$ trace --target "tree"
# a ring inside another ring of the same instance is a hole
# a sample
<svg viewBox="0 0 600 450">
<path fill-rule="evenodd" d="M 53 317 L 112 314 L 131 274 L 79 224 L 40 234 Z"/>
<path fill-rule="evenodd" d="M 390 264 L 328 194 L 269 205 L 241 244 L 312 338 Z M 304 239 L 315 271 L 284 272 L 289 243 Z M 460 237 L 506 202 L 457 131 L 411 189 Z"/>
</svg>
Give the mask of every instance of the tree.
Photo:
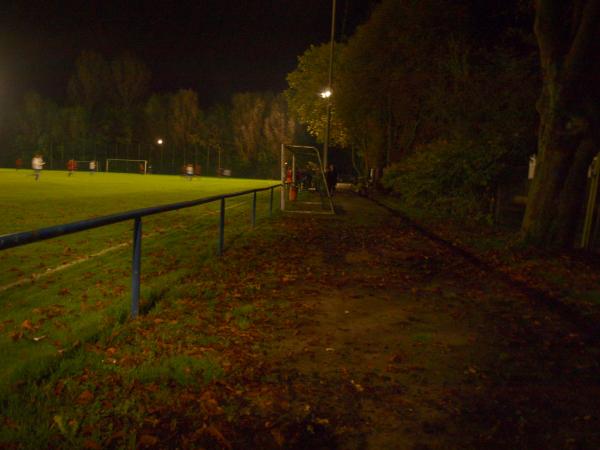
<svg viewBox="0 0 600 450">
<path fill-rule="evenodd" d="M 98 105 L 106 102 L 107 98 L 107 94 L 111 89 L 111 79 L 110 66 L 103 56 L 97 53 L 88 51 L 83 51 L 77 59 L 75 65 L 75 72 L 71 77 L 68 84 L 68 95 L 71 102 L 85 107 L 92 111 Z"/>
<path fill-rule="evenodd" d="M 342 146 L 346 145 L 346 127 L 337 114 L 337 100 L 343 95 L 338 89 L 336 84 L 339 77 L 343 76 L 344 70 L 341 66 L 340 55 L 343 51 L 344 44 L 339 43 L 334 57 L 334 69 L 335 78 L 332 95 L 329 100 L 324 99 L 319 95 L 327 87 L 328 81 L 329 55 L 329 45 L 311 46 L 298 59 L 298 67 L 287 76 L 289 88 L 285 93 L 290 110 L 294 113 L 300 122 L 305 125 L 309 133 L 322 143 L 324 139 L 327 119 L 327 100 L 332 102 L 331 125 L 329 138 L 332 142 Z"/>
<path fill-rule="evenodd" d="M 587 169 L 600 144 L 600 84 L 598 78 L 600 61 L 597 57 L 600 47 L 600 0 L 536 0 L 535 32 L 539 48 L 543 82 L 542 90 L 538 103 L 540 122 L 536 173 L 532 183 L 522 227 L 523 236 L 526 240 L 540 244 L 563 246 L 571 246 L 585 187 Z"/>
<path fill-rule="evenodd" d="M 112 125 L 112 135 L 118 136 L 117 140 L 129 147 L 132 143 L 137 142 L 139 154 L 139 147 L 143 139 L 140 135 L 143 131 L 142 121 L 143 116 L 142 103 L 149 87 L 150 73 L 142 61 L 129 54 L 124 54 L 111 62 L 111 86 L 112 102 L 110 112 L 110 121 Z"/>
<path fill-rule="evenodd" d="M 385 167 L 415 145 L 419 126 L 425 115 L 426 98 L 434 84 L 439 81 L 440 67 L 435 63 L 444 57 L 446 41 L 451 34 L 462 28 L 459 2 L 449 2 L 441 0 L 408 1 L 404 0 L 384 0 L 373 12 L 368 22 L 358 28 L 342 51 L 342 71 L 336 80 L 340 93 L 336 103 L 340 117 L 346 126 L 349 144 L 358 150 L 365 161 L 365 167 Z"/>
<path fill-rule="evenodd" d="M 277 163 L 280 157 L 280 146 L 284 143 L 294 143 L 294 139 L 298 128 L 298 124 L 289 111 L 285 97 L 282 93 L 272 98 L 269 105 L 267 114 L 264 121 L 263 133 L 264 137 L 264 151 L 261 155 L 261 159 L 264 167 L 263 173 L 274 178 L 278 178 L 280 168 Z"/>
<path fill-rule="evenodd" d="M 129 54 L 125 54 L 112 61 L 110 65 L 111 70 L 112 92 L 115 103 L 124 109 L 128 110 L 141 101 L 146 94 L 148 90 L 150 79 L 150 72 L 142 61 Z"/>
<path fill-rule="evenodd" d="M 182 89 L 171 96 L 169 104 L 169 119 L 170 139 L 173 141 L 171 145 L 174 152 L 177 147 L 182 153 L 182 162 L 185 163 L 189 162 L 187 153 L 192 145 L 197 146 L 199 142 L 201 127 L 201 112 L 198 103 L 198 96 L 195 91 L 188 89 Z"/>
<path fill-rule="evenodd" d="M 19 140 L 23 151 L 30 152 L 40 151 L 40 147 L 43 143 L 47 128 L 46 125 L 46 118 L 44 101 L 40 95 L 36 92 L 27 92 L 24 97 L 23 106 L 20 114 L 18 123 L 19 129 Z"/>
<path fill-rule="evenodd" d="M 160 153 L 154 161 L 160 163 L 160 171 L 164 170 L 165 165 L 164 160 L 165 143 L 170 143 L 169 128 L 169 98 L 165 95 L 153 94 L 148 100 L 144 108 L 144 121 L 145 125 L 144 134 L 146 138 L 143 141 L 149 148 L 158 150 Z M 158 144 L 158 139 L 162 139 L 162 143 Z"/>
<path fill-rule="evenodd" d="M 232 149 L 233 141 L 231 126 L 230 111 L 224 104 L 217 104 L 208 111 L 203 129 L 203 142 L 208 151 L 213 150 L 216 152 L 217 164 L 217 169 L 231 167 L 233 155 Z"/>
<path fill-rule="evenodd" d="M 267 110 L 268 101 L 263 94 L 257 93 L 242 93 L 233 95 L 232 102 L 231 120 L 234 142 L 239 158 L 247 167 L 258 159 L 259 148 L 262 143 L 262 128 Z"/>
</svg>

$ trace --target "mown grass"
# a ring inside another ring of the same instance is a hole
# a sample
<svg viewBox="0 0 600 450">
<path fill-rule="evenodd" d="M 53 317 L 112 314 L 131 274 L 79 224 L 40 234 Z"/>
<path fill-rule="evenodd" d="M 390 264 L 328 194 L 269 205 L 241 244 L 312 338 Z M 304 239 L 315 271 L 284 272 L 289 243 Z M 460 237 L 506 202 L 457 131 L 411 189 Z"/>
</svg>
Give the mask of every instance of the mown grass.
<svg viewBox="0 0 600 450">
<path fill-rule="evenodd" d="M 26 383 L 57 371 L 68 360 L 70 364 L 89 364 L 89 355 L 80 351 L 86 342 L 92 342 L 111 332 L 128 318 L 130 308 L 131 222 L 88 231 L 61 238 L 0 252 L 0 375 L 0 398 L 4 407 L 11 405 L 10 392 L 15 383 Z M 65 172 L 44 172 L 39 182 L 35 182 L 27 171 L 0 170 L 0 202 L 4 207 L 4 219 L 0 225 L 0 233 L 21 231 L 159 204 L 176 202 L 271 185 L 273 181 L 201 178 L 189 182 L 179 177 L 80 173 L 68 178 Z M 216 203 L 145 218 L 142 254 L 142 312 L 148 312 L 172 291 L 200 265 L 215 257 L 218 216 Z M 227 200 L 225 244 L 250 228 L 251 196 Z M 258 195 L 258 218 L 268 217 L 269 191 Z M 219 373 L 207 363 L 193 362 L 191 374 L 198 369 L 210 373 Z M 63 270 L 52 272 L 47 270 L 74 261 L 79 262 Z M 149 365 L 139 373 L 151 378 L 154 369 Z M 180 382 L 185 380 L 186 372 L 173 370 Z M 174 358 L 170 367 L 185 366 L 184 361 Z M 83 259 L 111 247 L 115 248 L 99 256 Z M 32 281 L 30 276 L 37 273 L 41 276 Z M 21 284 L 6 288 L 19 280 Z"/>
</svg>

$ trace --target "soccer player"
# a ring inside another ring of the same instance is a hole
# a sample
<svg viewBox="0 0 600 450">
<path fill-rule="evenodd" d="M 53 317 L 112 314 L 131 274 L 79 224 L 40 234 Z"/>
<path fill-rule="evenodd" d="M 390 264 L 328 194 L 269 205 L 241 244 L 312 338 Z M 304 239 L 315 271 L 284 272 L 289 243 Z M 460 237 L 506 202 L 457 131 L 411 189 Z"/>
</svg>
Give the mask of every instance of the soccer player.
<svg viewBox="0 0 600 450">
<path fill-rule="evenodd" d="M 22 158 L 17 158 L 15 162 L 15 166 L 17 171 L 22 168 L 23 162 Z"/>
<path fill-rule="evenodd" d="M 77 164 L 75 160 L 74 159 L 70 159 L 67 163 L 68 175 L 70 177 L 76 169 L 77 168 Z"/>
<path fill-rule="evenodd" d="M 91 175 L 96 171 L 96 162 L 95 160 L 91 160 L 89 163 L 90 176 Z"/>
<path fill-rule="evenodd" d="M 188 180 L 191 181 L 194 175 L 194 168 L 192 164 L 187 164 L 185 168 L 185 173 Z"/>
<path fill-rule="evenodd" d="M 34 176 L 36 181 L 40 180 L 39 179 L 40 173 L 43 168 L 43 166 L 45 163 L 43 160 L 42 155 L 38 153 L 33 157 L 32 162 L 32 168 L 34 171 Z"/>
</svg>

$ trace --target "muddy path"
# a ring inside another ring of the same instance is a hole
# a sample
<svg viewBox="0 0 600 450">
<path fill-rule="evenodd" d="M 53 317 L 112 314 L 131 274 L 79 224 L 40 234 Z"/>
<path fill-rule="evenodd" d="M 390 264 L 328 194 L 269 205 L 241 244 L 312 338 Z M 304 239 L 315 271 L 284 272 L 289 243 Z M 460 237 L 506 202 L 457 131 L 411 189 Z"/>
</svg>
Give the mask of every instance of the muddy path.
<svg viewBox="0 0 600 450">
<path fill-rule="evenodd" d="M 341 213 L 334 217 L 284 217 L 276 250 L 280 263 L 277 275 L 284 286 L 276 292 L 286 306 L 278 308 L 274 334 L 260 343 L 261 380 L 273 380 L 264 390 L 278 391 L 279 404 L 286 406 L 265 423 L 272 437 L 284 447 L 368 449 L 475 449 L 600 448 L 598 348 L 585 344 L 577 327 L 550 308 L 545 308 L 517 289 L 425 236 L 409 224 L 372 203 L 349 195 L 336 198 Z"/>
<path fill-rule="evenodd" d="M 31 385 L 15 385 L 13 411 L 0 411 L 0 431 L 13 430 L 6 448 L 350 449 L 461 449 L 600 449 L 600 349 L 571 318 L 518 284 L 498 275 L 490 264 L 478 264 L 372 201 L 341 192 L 335 197 L 339 214 L 332 216 L 285 215 L 275 220 L 261 222 L 253 231 L 237 237 L 228 235 L 225 257 L 199 265 L 171 286 L 137 319 L 115 327 L 98 341 L 82 344 L 80 359 L 66 359 L 57 371 Z"/>
</svg>

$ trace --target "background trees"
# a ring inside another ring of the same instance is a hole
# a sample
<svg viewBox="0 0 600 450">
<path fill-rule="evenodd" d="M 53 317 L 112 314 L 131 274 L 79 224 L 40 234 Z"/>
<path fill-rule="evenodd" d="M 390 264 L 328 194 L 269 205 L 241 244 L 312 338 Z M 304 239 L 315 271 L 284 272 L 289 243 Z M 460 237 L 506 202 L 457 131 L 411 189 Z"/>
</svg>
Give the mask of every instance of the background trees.
<svg viewBox="0 0 600 450">
<path fill-rule="evenodd" d="M 222 167 L 232 168 L 237 175 L 277 177 L 278 145 L 298 139 L 301 123 L 317 143 L 323 141 L 328 100 L 332 103 L 331 141 L 334 146 L 352 154 L 355 173 L 360 179 L 376 168 L 384 187 L 403 196 L 405 204 L 456 215 L 489 218 L 498 186 L 522 179 L 529 155 L 538 152 L 538 166 L 523 224 L 524 235 L 532 241 L 568 245 L 575 231 L 586 180 L 585 172 L 598 147 L 600 129 L 599 86 L 600 0 L 536 0 L 534 11 L 526 0 L 513 0 L 491 3 L 477 0 L 381 0 L 367 22 L 335 48 L 333 96 L 326 101 L 318 95 L 327 85 L 329 54 L 327 45 L 312 45 L 298 58 L 298 67 L 287 76 L 289 87 L 284 95 L 262 92 L 234 93 L 229 104 L 214 105 L 204 112 L 196 92 L 188 89 L 172 93 L 148 94 L 150 75 L 142 62 L 128 54 L 109 61 L 97 53 L 85 52 L 78 58 L 67 88 L 68 100 L 59 105 L 30 92 L 24 99 L 22 106 L 10 119 L 12 131 L 4 151 L 5 164 L 39 150 L 57 160 L 113 157 L 150 159 L 159 171 L 177 172 L 185 162 L 203 163 L 205 173 L 215 173 Z M 531 26 L 535 15 L 535 36 Z"/>
<path fill-rule="evenodd" d="M 365 177 L 370 169 L 387 169 L 382 181 L 384 186 L 401 194 L 406 204 L 447 213 L 488 216 L 497 185 L 518 166 L 526 165 L 528 157 L 535 149 L 535 101 L 537 89 L 535 51 L 527 10 L 520 9 L 517 0 L 483 8 L 478 1 L 420 0 L 382 0 L 366 23 L 338 49 L 333 89 L 334 121 L 332 125 L 334 143 L 354 153 L 358 175 Z M 318 95 L 327 73 L 325 47 L 311 47 L 300 57 L 297 69 L 288 76 L 290 107 L 313 135 L 319 139 L 325 112 Z"/>
<path fill-rule="evenodd" d="M 287 102 L 283 95 L 266 92 L 234 93 L 229 104 L 218 104 L 206 110 L 202 110 L 197 92 L 188 88 L 172 93 L 148 93 L 150 74 L 143 63 L 132 55 L 124 54 L 110 61 L 95 52 L 83 52 L 77 60 L 68 84 L 66 101 L 61 106 L 32 92 L 25 96 L 21 107 L 12 117 L 8 142 L 0 156 L 4 165 L 12 166 L 17 157 L 28 159 L 36 152 L 42 152 L 49 163 L 48 168 L 64 168 L 68 159 L 84 160 L 112 158 L 147 159 L 156 173 L 179 173 L 184 163 L 202 164 L 202 173 L 215 176 L 220 168 L 232 169 L 235 175 L 262 177 L 278 177 L 279 151 L 281 143 L 293 141 L 298 128 L 297 122 L 288 111 Z"/>
</svg>

